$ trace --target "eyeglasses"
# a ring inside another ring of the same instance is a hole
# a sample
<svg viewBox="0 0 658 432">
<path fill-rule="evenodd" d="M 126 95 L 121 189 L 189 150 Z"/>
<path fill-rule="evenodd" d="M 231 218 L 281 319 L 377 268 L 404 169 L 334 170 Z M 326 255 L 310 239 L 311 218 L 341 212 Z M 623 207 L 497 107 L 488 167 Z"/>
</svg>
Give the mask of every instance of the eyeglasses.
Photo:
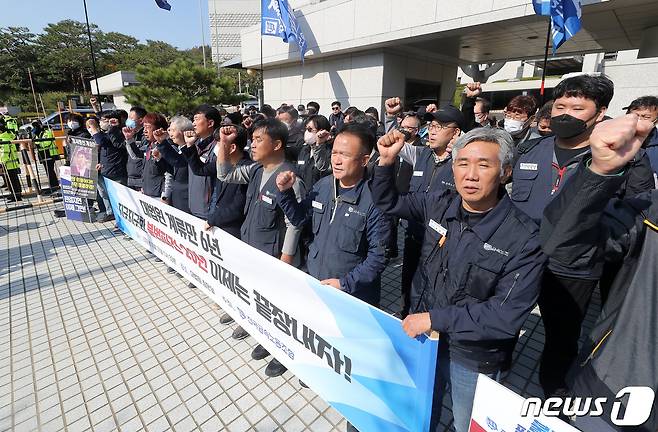
<svg viewBox="0 0 658 432">
<path fill-rule="evenodd" d="M 335 107 L 332 107 L 332 110 L 336 111 L 334 110 L 338 110 L 341 108 L 337 106 L 333 106 Z"/>
<path fill-rule="evenodd" d="M 435 123 L 430 123 L 428 127 L 428 130 L 432 131 L 433 130 L 439 130 L 455 128 L 458 126 L 441 125 L 443 124 Z"/>
<path fill-rule="evenodd" d="M 505 113 L 505 118 L 523 121 L 528 119 L 528 115 L 524 112 L 513 112 L 509 111 Z"/>
<path fill-rule="evenodd" d="M 415 133 L 420 129 L 417 127 L 401 126 L 401 128 L 406 130 L 411 133 Z"/>
<path fill-rule="evenodd" d="M 658 122 L 658 118 L 654 119 L 652 114 L 644 114 L 642 115 L 638 115 L 638 116 L 640 119 L 649 121 L 655 123 L 657 120 Z"/>
</svg>

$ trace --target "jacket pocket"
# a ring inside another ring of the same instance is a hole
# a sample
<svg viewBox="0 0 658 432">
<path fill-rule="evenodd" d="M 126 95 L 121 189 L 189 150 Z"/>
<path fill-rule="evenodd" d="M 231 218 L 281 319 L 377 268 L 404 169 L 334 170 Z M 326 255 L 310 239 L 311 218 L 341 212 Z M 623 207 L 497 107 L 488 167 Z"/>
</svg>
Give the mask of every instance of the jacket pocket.
<svg viewBox="0 0 658 432">
<path fill-rule="evenodd" d="M 264 201 L 261 198 L 255 206 L 258 210 L 257 212 L 258 218 L 257 216 L 258 226 L 259 230 L 272 230 L 276 228 L 277 216 L 277 206 L 273 201 L 271 204 Z"/>
<path fill-rule="evenodd" d="M 345 251 L 352 253 L 358 252 L 365 227 L 365 217 L 352 212 L 349 217 L 343 217 L 341 221 L 342 225 L 339 229 L 337 239 L 339 248 Z"/>
<path fill-rule="evenodd" d="M 538 175 L 538 171 L 534 170 L 516 170 L 513 177 L 512 190 L 510 197 L 512 201 L 523 202 L 529 200 L 533 185 Z"/>
<path fill-rule="evenodd" d="M 316 206 L 315 201 L 313 203 L 312 226 L 313 234 L 316 235 L 318 234 L 322 221 L 324 215 L 326 204 L 320 203 L 322 208 L 317 208 L 320 206 Z"/>
<path fill-rule="evenodd" d="M 479 300 L 485 301 L 493 295 L 499 276 L 499 272 L 481 266 L 477 264 L 470 264 L 466 280 L 465 290 L 466 294 Z"/>
</svg>

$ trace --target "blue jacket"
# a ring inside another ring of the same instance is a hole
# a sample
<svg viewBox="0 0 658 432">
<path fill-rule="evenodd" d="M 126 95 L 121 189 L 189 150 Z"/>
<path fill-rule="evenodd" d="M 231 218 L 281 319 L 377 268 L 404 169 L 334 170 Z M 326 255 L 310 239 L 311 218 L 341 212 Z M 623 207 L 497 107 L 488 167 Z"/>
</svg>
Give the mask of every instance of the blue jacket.
<svg viewBox="0 0 658 432">
<path fill-rule="evenodd" d="M 412 193 L 399 196 L 395 189 L 392 167 L 378 167 L 371 184 L 371 189 L 376 205 L 387 213 L 418 222 L 425 226 L 425 235 L 421 251 L 421 260 L 412 285 L 412 313 L 430 312 L 431 328 L 440 332 L 442 341 L 448 344 L 452 357 L 464 365 L 479 372 L 488 373 L 509 368 L 513 350 L 521 327 L 538 299 L 540 276 L 546 259 L 540 248 L 537 224 L 513 205 L 506 193 L 492 210 L 472 228 L 461 221 L 460 212 L 462 200 L 458 193 L 445 189 L 428 193 Z"/>
<path fill-rule="evenodd" d="M 555 136 L 529 141 L 520 145 L 517 150 L 517 155 L 513 170 L 511 198 L 515 205 L 527 214 L 539 224 L 545 208 L 563 189 L 584 159 L 591 154 L 589 147 L 583 149 L 582 153 L 568 161 L 563 167 L 559 167 L 554 152 Z M 637 158 L 632 162 L 628 177 L 618 192 L 618 197 L 631 196 L 654 188 L 654 182 L 648 157 L 645 155 Z M 554 273 L 562 276 L 592 280 L 600 278 L 601 267 L 590 269 L 582 269 L 576 272 L 551 259 L 549 263 L 549 269 Z"/>
<path fill-rule="evenodd" d="M 413 170 L 409 185 L 409 192 L 414 193 L 435 191 L 444 188 L 454 189 L 454 178 L 452 168 L 452 158 L 449 157 L 442 161 L 438 162 L 435 159 L 433 150 L 428 147 L 423 147 L 418 155 Z M 407 235 L 422 244 L 424 232 L 424 228 L 422 224 L 418 224 L 410 221 L 407 227 Z"/>
<path fill-rule="evenodd" d="M 318 181 L 304 200 L 298 204 L 292 189 L 278 195 L 279 204 L 293 225 L 300 227 L 312 221 L 313 238 L 309 246 L 307 265 L 309 274 L 320 280 L 334 278 L 339 278 L 342 290 L 373 305 L 379 305 L 381 288 L 381 275 L 386 265 L 385 249 L 390 235 L 390 218 L 374 205 L 369 188 L 365 179 L 341 195 L 337 197 L 336 180 L 331 174 Z"/>
<path fill-rule="evenodd" d="M 125 148 L 123 137 L 119 128 L 113 127 L 107 133 L 103 132 L 99 132 L 93 135 L 94 140 L 99 147 L 99 162 L 102 166 L 101 173 L 104 177 L 114 180 L 127 179 L 126 163 L 127 165 L 127 152 Z"/>
</svg>

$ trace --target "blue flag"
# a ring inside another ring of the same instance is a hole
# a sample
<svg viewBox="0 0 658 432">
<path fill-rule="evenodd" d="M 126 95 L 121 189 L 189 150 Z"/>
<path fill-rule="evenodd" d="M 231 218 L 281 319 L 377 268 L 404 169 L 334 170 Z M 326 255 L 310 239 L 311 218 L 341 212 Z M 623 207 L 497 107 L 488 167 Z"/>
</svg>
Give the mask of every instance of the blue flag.
<svg viewBox="0 0 658 432">
<path fill-rule="evenodd" d="M 156 4 L 161 8 L 166 10 L 169 11 L 171 10 L 171 5 L 166 1 L 168 0 L 155 0 Z"/>
<path fill-rule="evenodd" d="M 262 12 L 261 23 L 261 35 L 280 37 L 287 44 L 291 40 L 296 42 L 300 49 L 301 60 L 304 62 L 304 54 L 307 49 L 307 43 L 303 34 L 300 29 L 293 11 L 289 5 L 288 0 L 261 0 L 261 8 Z"/>
<path fill-rule="evenodd" d="M 532 2 L 535 12 L 537 15 L 546 16 L 550 16 L 551 6 L 551 0 L 533 0 Z"/>
<path fill-rule="evenodd" d="M 553 54 L 555 54 L 556 50 L 567 40 L 574 36 L 581 28 L 581 0 L 552 0 L 550 12 L 552 23 Z"/>
</svg>

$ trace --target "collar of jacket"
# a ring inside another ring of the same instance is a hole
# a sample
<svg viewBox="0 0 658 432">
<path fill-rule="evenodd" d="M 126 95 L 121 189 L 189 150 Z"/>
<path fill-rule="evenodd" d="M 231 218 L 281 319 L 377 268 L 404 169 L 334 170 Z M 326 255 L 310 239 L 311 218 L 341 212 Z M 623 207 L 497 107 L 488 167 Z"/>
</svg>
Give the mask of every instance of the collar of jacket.
<svg viewBox="0 0 658 432">
<path fill-rule="evenodd" d="M 503 195 L 499 201 L 480 222 L 469 228 L 483 241 L 487 242 L 499 227 L 500 227 L 511 210 L 513 205 L 506 191 L 502 190 Z M 459 220 L 459 209 L 462 204 L 461 195 L 457 199 L 453 199 L 445 213 L 446 220 Z"/>
<path fill-rule="evenodd" d="M 645 149 L 647 147 L 651 147 L 658 146 L 658 128 L 654 127 L 645 140 L 644 145 Z"/>
<path fill-rule="evenodd" d="M 364 177 L 353 187 L 343 193 L 340 197 L 342 202 L 355 205 L 358 203 L 363 187 L 366 182 L 366 178 Z M 338 180 L 334 178 L 333 185 L 334 183 L 334 196 L 337 197 L 338 195 Z"/>
<path fill-rule="evenodd" d="M 201 139 L 197 141 L 196 145 L 200 153 L 203 153 L 214 139 L 212 133 L 210 136 L 204 139 Z"/>
</svg>

